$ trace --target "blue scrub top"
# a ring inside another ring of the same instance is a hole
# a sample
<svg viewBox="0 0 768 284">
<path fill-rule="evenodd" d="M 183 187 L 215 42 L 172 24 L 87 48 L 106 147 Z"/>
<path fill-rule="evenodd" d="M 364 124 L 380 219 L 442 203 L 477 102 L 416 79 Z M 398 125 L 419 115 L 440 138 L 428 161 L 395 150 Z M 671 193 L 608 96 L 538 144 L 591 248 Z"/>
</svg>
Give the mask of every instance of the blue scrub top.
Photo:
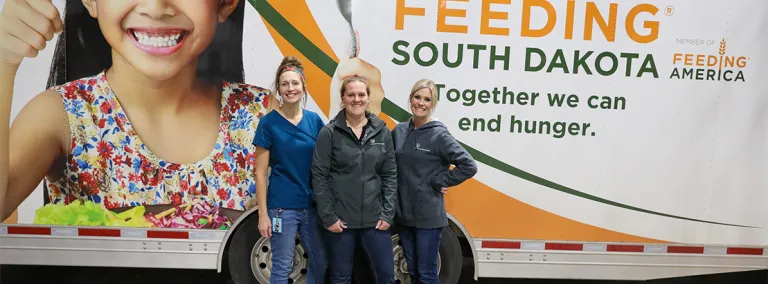
<svg viewBox="0 0 768 284">
<path fill-rule="evenodd" d="M 270 151 L 270 162 L 271 172 L 269 178 L 267 198 L 267 208 L 299 209 L 309 208 L 313 205 L 314 197 L 310 186 L 312 161 L 316 138 L 320 130 L 324 125 L 322 119 L 314 112 L 307 110 L 303 110 L 303 116 L 298 125 L 294 125 L 277 111 L 272 111 L 261 118 L 254 138 L 253 144 Z"/>
</svg>

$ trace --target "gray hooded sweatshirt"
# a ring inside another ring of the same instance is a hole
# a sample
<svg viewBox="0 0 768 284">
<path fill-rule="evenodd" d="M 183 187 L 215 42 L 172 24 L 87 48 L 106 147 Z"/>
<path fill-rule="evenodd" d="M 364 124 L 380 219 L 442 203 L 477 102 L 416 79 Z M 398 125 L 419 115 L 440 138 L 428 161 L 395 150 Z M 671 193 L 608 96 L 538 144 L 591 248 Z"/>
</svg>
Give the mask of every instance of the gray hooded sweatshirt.
<svg viewBox="0 0 768 284">
<path fill-rule="evenodd" d="M 448 221 L 441 189 L 458 185 L 476 174 L 477 166 L 470 154 L 463 148 L 449 132 L 446 126 L 438 121 L 430 121 L 415 130 L 412 120 L 398 124 L 392 131 L 397 161 L 398 197 L 396 221 L 405 226 L 428 229 L 448 226 Z M 450 171 L 450 165 L 455 165 L 454 169 Z"/>
</svg>

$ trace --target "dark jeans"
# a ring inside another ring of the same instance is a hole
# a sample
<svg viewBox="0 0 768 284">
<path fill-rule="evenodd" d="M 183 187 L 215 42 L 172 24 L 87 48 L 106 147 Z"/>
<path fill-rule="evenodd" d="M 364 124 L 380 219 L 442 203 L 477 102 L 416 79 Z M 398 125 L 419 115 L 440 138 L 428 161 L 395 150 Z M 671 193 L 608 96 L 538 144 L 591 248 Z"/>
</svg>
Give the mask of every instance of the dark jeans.
<svg viewBox="0 0 768 284">
<path fill-rule="evenodd" d="M 411 277 L 411 283 L 416 284 L 439 284 L 438 265 L 438 255 L 443 228 L 427 229 L 422 229 L 404 226 L 399 234 L 402 245 L 403 252 L 407 263 L 408 271 Z"/>
<path fill-rule="evenodd" d="M 307 284 L 320 284 L 324 283 L 327 265 L 327 258 L 324 244 L 321 233 L 324 229 L 321 226 L 315 208 L 308 209 L 284 209 L 280 216 L 282 220 L 282 232 L 272 232 L 272 237 L 270 241 L 272 257 L 272 266 L 270 280 L 271 284 L 279 284 L 288 283 L 288 277 L 292 270 L 293 264 L 294 250 L 296 242 L 296 234 L 298 233 L 303 247 L 305 248 L 309 257 L 309 261 L 307 273 Z M 269 209 L 268 214 L 271 220 L 276 216 L 276 209 Z"/>
<path fill-rule="evenodd" d="M 330 261 L 329 272 L 331 284 L 346 284 L 351 283 L 355 251 L 358 243 L 359 242 L 363 250 L 372 264 L 375 277 L 378 284 L 394 284 L 394 262 L 393 249 L 390 232 L 386 231 L 381 231 L 374 228 L 363 228 L 361 229 L 345 229 L 340 233 L 327 232 L 327 236 Z"/>
</svg>

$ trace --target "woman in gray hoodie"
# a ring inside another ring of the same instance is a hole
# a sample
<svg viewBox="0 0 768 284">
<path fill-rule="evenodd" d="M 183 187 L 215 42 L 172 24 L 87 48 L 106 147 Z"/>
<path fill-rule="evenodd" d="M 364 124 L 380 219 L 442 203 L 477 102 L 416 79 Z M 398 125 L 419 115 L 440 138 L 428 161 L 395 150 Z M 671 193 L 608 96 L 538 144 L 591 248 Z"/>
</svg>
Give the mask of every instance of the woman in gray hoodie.
<svg viewBox="0 0 768 284">
<path fill-rule="evenodd" d="M 438 253 L 443 228 L 449 225 L 443 199 L 449 187 L 455 186 L 474 176 L 478 169 L 472 157 L 452 136 L 445 125 L 438 121 L 432 120 L 431 115 L 437 103 L 437 87 L 431 80 L 422 79 L 415 83 L 409 97 L 410 109 L 413 115 L 409 121 L 399 123 L 392 131 L 397 163 L 398 193 L 398 201 L 397 220 L 402 226 L 399 234 L 412 283 L 439 283 L 437 267 Z M 449 169 L 451 165 L 455 166 L 454 170 Z"/>
</svg>

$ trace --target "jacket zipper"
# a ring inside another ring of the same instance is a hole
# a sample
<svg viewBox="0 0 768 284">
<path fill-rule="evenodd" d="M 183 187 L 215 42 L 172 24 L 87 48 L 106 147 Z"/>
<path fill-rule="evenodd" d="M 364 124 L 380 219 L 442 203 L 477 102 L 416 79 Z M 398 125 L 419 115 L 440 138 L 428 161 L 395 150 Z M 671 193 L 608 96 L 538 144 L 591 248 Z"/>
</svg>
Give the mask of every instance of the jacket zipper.
<svg viewBox="0 0 768 284">
<path fill-rule="evenodd" d="M 364 146 L 367 139 L 358 139 L 355 134 L 347 129 L 344 129 L 344 131 L 350 134 L 353 139 L 357 142 L 360 148 L 361 154 L 360 158 L 361 170 L 360 180 L 362 189 L 361 192 L 360 217 L 360 226 L 362 227 L 364 224 L 364 212 L 363 212 L 365 196 L 365 182 L 363 173 L 365 172 L 365 168 L 364 164 L 365 160 L 365 150 Z M 370 133 L 372 136 L 377 135 L 380 129 L 376 129 L 376 133 Z M 365 137 L 365 132 L 361 133 L 361 138 L 371 138 L 369 137 Z"/>
<path fill-rule="evenodd" d="M 361 192 L 360 215 L 360 226 L 362 227 L 364 223 L 364 213 L 363 208 L 364 210 L 365 192 L 365 181 L 363 177 L 365 175 L 361 174 L 360 178 L 361 178 Z M 365 173 L 365 152 L 364 145 L 362 141 L 359 141 L 358 143 L 360 147 L 361 153 L 362 153 L 360 158 L 361 160 L 361 173 Z M 364 136 L 364 133 L 360 134 Z"/>
<path fill-rule="evenodd" d="M 376 132 L 371 132 L 371 129 L 366 130 L 369 131 L 368 136 L 364 136 L 367 134 L 365 132 L 361 133 L 361 138 L 364 138 L 358 142 L 362 153 L 361 158 L 361 169 L 363 174 L 365 171 L 365 145 L 367 141 L 371 139 L 380 132 L 380 129 L 376 129 Z M 360 220 L 361 228 L 364 224 L 364 213 L 363 208 L 364 210 L 365 190 L 365 181 L 362 174 L 361 175 L 362 191 L 361 196 L 362 198 L 360 214 L 361 218 Z M 376 221 L 378 224 L 378 216 L 376 216 Z M 381 197 L 383 202 L 383 194 Z M 383 210 L 383 205 L 380 209 Z"/>
</svg>

